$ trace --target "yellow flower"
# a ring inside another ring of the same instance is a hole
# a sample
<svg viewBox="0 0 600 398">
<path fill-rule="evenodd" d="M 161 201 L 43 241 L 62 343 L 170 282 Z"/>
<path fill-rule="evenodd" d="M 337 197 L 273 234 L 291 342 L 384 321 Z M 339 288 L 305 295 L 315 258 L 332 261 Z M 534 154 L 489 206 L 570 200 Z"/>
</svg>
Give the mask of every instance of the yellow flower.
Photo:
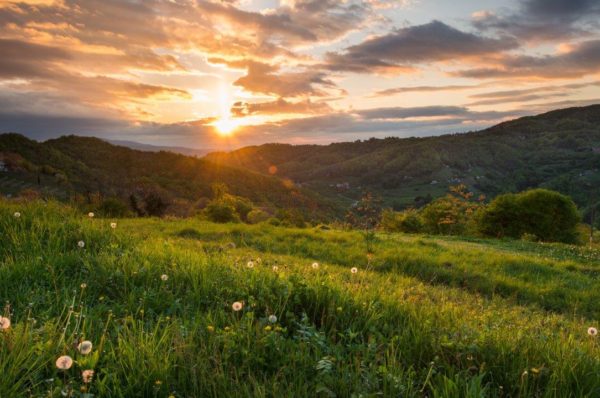
<svg viewBox="0 0 600 398">
<path fill-rule="evenodd" d="M 264 330 L 268 332 L 272 330 L 272 327 L 269 325 L 268 325 L 264 327 Z"/>
<path fill-rule="evenodd" d="M 207 325 L 207 330 L 210 332 L 214 332 L 214 330 L 215 330 L 213 326 L 209 325 L 208 327 Z"/>
<path fill-rule="evenodd" d="M 155 383 L 155 385 L 159 386 L 162 385 L 162 381 L 160 380 L 156 380 Z"/>
</svg>

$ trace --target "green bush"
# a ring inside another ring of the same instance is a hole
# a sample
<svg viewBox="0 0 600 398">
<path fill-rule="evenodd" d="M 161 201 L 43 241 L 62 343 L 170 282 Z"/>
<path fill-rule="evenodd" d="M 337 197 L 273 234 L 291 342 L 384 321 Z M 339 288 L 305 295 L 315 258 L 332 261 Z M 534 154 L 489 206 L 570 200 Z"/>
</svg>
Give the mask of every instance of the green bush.
<svg viewBox="0 0 600 398">
<path fill-rule="evenodd" d="M 396 212 L 388 209 L 383 211 L 382 216 L 381 227 L 387 232 L 395 232 L 418 233 L 423 231 L 423 223 L 417 209 L 408 209 L 401 212 Z"/>
<path fill-rule="evenodd" d="M 108 198 L 104 199 L 98 209 L 99 215 L 106 217 L 127 217 L 133 214 L 132 213 L 127 204 L 122 200 L 118 198 L 114 197 L 115 198 Z"/>
<path fill-rule="evenodd" d="M 555 241 L 567 243 L 577 243 L 577 228 L 580 218 L 576 207 L 572 199 L 557 192 L 544 189 L 535 189 L 516 194 L 510 194 L 500 195 L 478 214 L 478 230 L 485 236 L 520 238 L 524 235 L 532 235 L 543 241 Z"/>
<path fill-rule="evenodd" d="M 255 209 L 250 211 L 247 215 L 247 222 L 251 224 L 256 224 L 265 221 L 269 219 L 269 214 L 259 209 Z"/>
<path fill-rule="evenodd" d="M 213 222 L 222 223 L 235 222 L 239 222 L 240 220 L 235 208 L 232 204 L 225 201 L 213 200 L 208 204 L 204 210 L 204 213 L 209 220 Z"/>
</svg>

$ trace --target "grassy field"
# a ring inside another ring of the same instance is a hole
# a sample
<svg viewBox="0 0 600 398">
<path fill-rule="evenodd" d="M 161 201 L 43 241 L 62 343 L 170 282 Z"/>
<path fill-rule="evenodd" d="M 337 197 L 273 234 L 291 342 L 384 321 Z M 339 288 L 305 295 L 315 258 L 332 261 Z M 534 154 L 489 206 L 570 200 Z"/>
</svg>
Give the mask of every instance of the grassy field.
<svg viewBox="0 0 600 398">
<path fill-rule="evenodd" d="M 0 332 L 0 397 L 230 397 L 600 397 L 600 338 L 588 335 L 588 327 L 599 327 L 600 309 L 600 250 L 554 244 L 378 234 L 374 256 L 367 258 L 362 237 L 358 232 L 317 229 L 289 229 L 263 225 L 217 225 L 194 220 L 168 220 L 148 219 L 112 220 L 90 218 L 58 204 L 0 202 L 0 297 L 5 303 L 3 317 L 12 323 Z M 65 354 L 75 361 L 68 370 L 58 370 L 55 361 Z M 77 347 L 83 339 L 93 343 L 92 351 L 84 356 Z M 92 381 L 84 384 L 82 371 L 94 370 Z M 234 303 L 242 303 L 240 311 L 234 311 Z"/>
</svg>

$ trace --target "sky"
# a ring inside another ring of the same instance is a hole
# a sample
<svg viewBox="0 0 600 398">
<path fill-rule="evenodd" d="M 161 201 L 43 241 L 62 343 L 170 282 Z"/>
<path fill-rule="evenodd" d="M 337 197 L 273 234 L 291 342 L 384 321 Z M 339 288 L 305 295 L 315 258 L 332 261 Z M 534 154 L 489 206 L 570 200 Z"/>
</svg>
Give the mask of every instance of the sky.
<svg viewBox="0 0 600 398">
<path fill-rule="evenodd" d="M 600 0 L 143 0 L 40 0 L 12 1 L 0 0 L 0 132 L 18 132 L 39 140 L 72 134 L 158 145 L 208 149 L 227 149 L 270 142 L 322 144 L 378 137 L 424 136 L 477 130 L 506 120 L 560 108 L 600 103 Z"/>
</svg>

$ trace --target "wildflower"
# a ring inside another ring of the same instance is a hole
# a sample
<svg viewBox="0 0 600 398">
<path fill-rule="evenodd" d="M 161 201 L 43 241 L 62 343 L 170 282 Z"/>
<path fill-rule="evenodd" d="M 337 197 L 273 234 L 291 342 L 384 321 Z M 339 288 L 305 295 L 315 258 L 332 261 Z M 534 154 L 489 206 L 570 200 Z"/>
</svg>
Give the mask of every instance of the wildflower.
<svg viewBox="0 0 600 398">
<path fill-rule="evenodd" d="M 231 330 L 232 329 L 228 326 L 227 326 L 223 329 L 227 332 Z"/>
<path fill-rule="evenodd" d="M 357 267 L 352 267 L 351 269 L 351 273 L 356 274 L 358 271 Z"/>
<path fill-rule="evenodd" d="M 591 336 L 596 336 L 598 334 L 598 330 L 594 327 L 589 327 L 587 333 Z"/>
<path fill-rule="evenodd" d="M 159 386 L 162 385 L 162 381 L 160 380 L 156 380 L 155 383 L 155 385 Z"/>
<path fill-rule="evenodd" d="M 271 315 L 268 317 L 268 321 L 271 323 L 276 323 L 277 321 L 277 316 L 275 315 Z"/>
<path fill-rule="evenodd" d="M 313 269 L 317 269 L 319 268 L 319 264 L 318 262 L 314 262 L 313 264 L 312 262 L 312 267 Z"/>
<path fill-rule="evenodd" d="M 161 278 L 162 281 L 167 281 L 169 277 L 167 276 L 169 275 L 163 274 L 162 274 L 160 278 Z"/>
<path fill-rule="evenodd" d="M 276 272 L 279 270 L 278 265 L 277 267 L 276 265 L 272 267 L 273 271 Z"/>
<path fill-rule="evenodd" d="M 241 302 L 237 301 L 232 304 L 232 309 L 237 312 L 238 311 L 239 311 L 243 308 L 243 304 Z"/>
<path fill-rule="evenodd" d="M 94 213 L 93 212 L 89 212 L 88 215 L 89 218 L 93 218 L 94 217 Z"/>
<path fill-rule="evenodd" d="M 83 289 L 87 288 L 87 284 L 85 283 L 81 283 L 80 288 Z"/>
<path fill-rule="evenodd" d="M 11 322 L 9 318 L 0 316 L 0 330 L 6 330 L 10 328 Z"/>
<path fill-rule="evenodd" d="M 254 266 L 254 262 L 252 261 L 248 261 L 247 266 L 249 268 L 253 268 Z"/>
<path fill-rule="evenodd" d="M 85 355 L 89 354 L 92 350 L 93 344 L 89 341 L 87 340 L 80 343 L 79 342 L 78 348 L 79 352 L 84 355 Z"/>
<path fill-rule="evenodd" d="M 83 383 L 89 383 L 91 382 L 94 375 L 94 370 L 89 369 L 82 371 L 82 375 Z"/>
<path fill-rule="evenodd" d="M 268 325 L 264 327 L 264 330 L 268 332 L 272 330 L 272 327 L 269 325 Z"/>
<path fill-rule="evenodd" d="M 60 356 L 56 361 L 56 367 L 61 370 L 67 370 L 71 368 L 73 364 L 73 361 L 71 357 L 67 355 L 63 355 L 65 356 Z"/>
<path fill-rule="evenodd" d="M 111 221 L 110 226 L 112 229 L 116 229 L 117 225 L 117 224 L 116 222 L 112 222 Z"/>
<path fill-rule="evenodd" d="M 207 326 L 207 330 L 212 333 L 212 331 L 213 333 L 215 329 L 214 328 L 212 325 L 208 325 L 210 326 Z"/>
<path fill-rule="evenodd" d="M 21 214 L 20 212 L 16 212 L 13 214 L 15 218 L 20 218 Z"/>
<path fill-rule="evenodd" d="M 84 248 L 85 247 L 85 243 L 84 241 L 80 241 L 79 240 L 78 245 L 80 248 Z"/>
</svg>

